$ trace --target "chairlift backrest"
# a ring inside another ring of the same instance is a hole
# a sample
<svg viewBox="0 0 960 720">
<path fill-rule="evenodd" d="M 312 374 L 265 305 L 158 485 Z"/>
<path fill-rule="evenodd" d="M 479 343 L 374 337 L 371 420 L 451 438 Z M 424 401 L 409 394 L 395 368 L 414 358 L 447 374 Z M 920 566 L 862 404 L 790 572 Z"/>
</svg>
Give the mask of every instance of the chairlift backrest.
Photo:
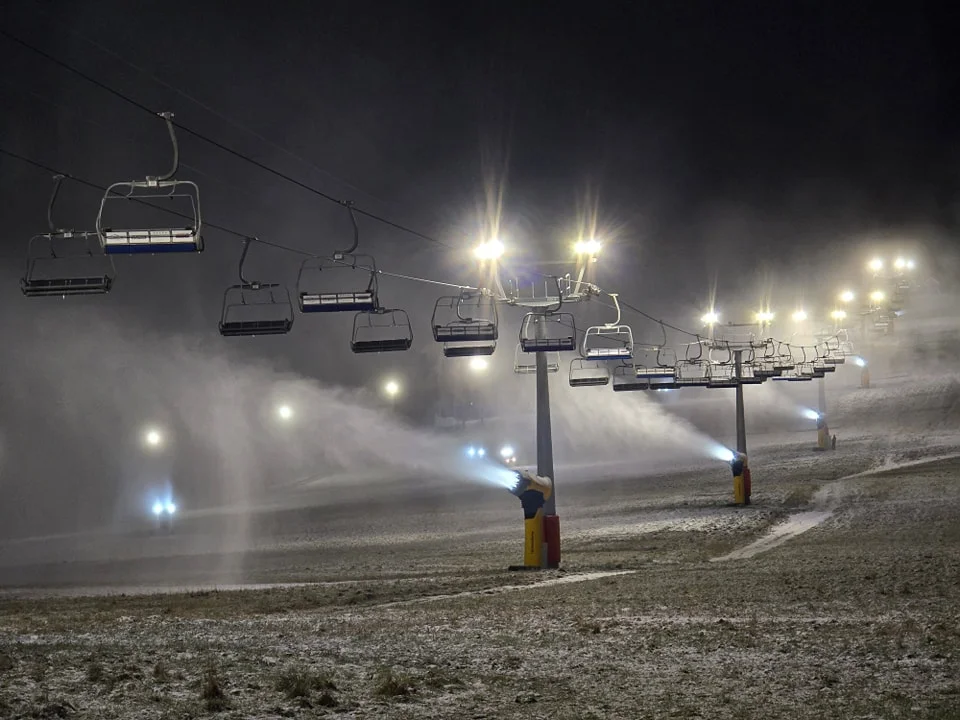
<svg viewBox="0 0 960 720">
<path fill-rule="evenodd" d="M 292 328 L 295 312 L 288 288 L 280 283 L 264 283 L 260 281 L 251 281 L 244 275 L 244 267 L 250 245 L 257 242 L 256 238 L 245 238 L 239 264 L 238 273 L 240 282 L 227 288 L 224 293 L 219 328 L 221 335 L 229 337 L 287 334 Z"/>
<path fill-rule="evenodd" d="M 437 300 L 431 324 L 434 338 L 437 342 L 446 343 L 454 342 L 467 343 L 495 342 L 498 338 L 498 318 L 495 298 L 481 291 L 471 291 L 463 290 L 459 295 L 442 297 Z"/>
<path fill-rule="evenodd" d="M 523 350 L 521 344 L 517 343 L 515 354 L 514 371 L 518 374 L 532 374 L 536 372 L 536 355 L 532 355 Z M 546 360 L 547 368 L 548 373 L 554 373 L 559 372 L 560 364 L 560 354 L 556 351 L 544 352 Z"/>
<path fill-rule="evenodd" d="M 570 363 L 569 374 L 569 383 L 571 387 L 584 387 L 607 386 L 610 381 L 610 373 L 607 362 L 599 361 L 592 361 L 581 358 L 573 358 Z"/>
</svg>

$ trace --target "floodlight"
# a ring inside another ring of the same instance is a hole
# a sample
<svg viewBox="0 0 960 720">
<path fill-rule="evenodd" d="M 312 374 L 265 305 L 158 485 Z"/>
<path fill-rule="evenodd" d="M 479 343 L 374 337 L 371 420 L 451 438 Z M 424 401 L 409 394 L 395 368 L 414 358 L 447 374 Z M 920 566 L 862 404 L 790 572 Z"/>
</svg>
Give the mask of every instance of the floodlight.
<svg viewBox="0 0 960 720">
<path fill-rule="evenodd" d="M 481 372 L 485 370 L 489 367 L 489 363 L 488 358 L 478 355 L 471 357 L 469 364 L 470 369 L 475 372 Z"/>
<path fill-rule="evenodd" d="M 602 246 L 599 240 L 592 238 L 588 240 L 579 240 L 574 245 L 574 252 L 578 255 L 588 255 L 593 256 L 599 253 Z"/>
<path fill-rule="evenodd" d="M 148 429 L 144 435 L 144 440 L 149 447 L 155 448 L 160 446 L 163 440 L 161 433 L 156 429 Z"/>
<path fill-rule="evenodd" d="M 503 255 L 505 248 L 503 243 L 498 239 L 492 239 L 478 245 L 474 250 L 475 257 L 480 260 L 497 260 Z"/>
<path fill-rule="evenodd" d="M 394 380 L 388 380 L 384 385 L 384 390 L 387 395 L 391 397 L 395 397 L 400 391 L 400 386 L 398 382 Z"/>
<path fill-rule="evenodd" d="M 870 299 L 875 302 L 880 302 L 884 300 L 885 294 L 879 290 L 875 290 L 870 295 Z"/>
<path fill-rule="evenodd" d="M 898 270 L 903 270 L 906 266 L 906 261 L 903 257 L 898 257 L 894 262 L 894 267 Z"/>
<path fill-rule="evenodd" d="M 878 258 L 873 258 L 868 264 L 869 269 L 875 272 L 878 272 L 883 269 L 884 264 L 882 259 Z"/>
<path fill-rule="evenodd" d="M 793 322 L 804 322 L 807 318 L 807 314 L 803 309 L 795 311 L 792 315 Z"/>
<path fill-rule="evenodd" d="M 177 507 L 175 503 L 169 500 L 165 505 L 165 509 L 168 515 L 172 515 L 176 513 Z"/>
<path fill-rule="evenodd" d="M 907 260 L 905 266 L 907 270 L 911 270 L 915 269 L 915 262 L 912 260 Z"/>
<path fill-rule="evenodd" d="M 288 420 L 292 418 L 293 414 L 292 408 L 288 405 L 284 404 L 285 405 L 280 405 L 277 409 L 277 413 L 281 420 Z"/>
<path fill-rule="evenodd" d="M 505 459 L 509 459 L 510 457 L 514 456 L 515 452 L 514 448 L 509 445 L 505 445 L 500 449 L 500 453 L 501 457 Z"/>
<path fill-rule="evenodd" d="M 719 322 L 719 316 L 717 312 L 712 310 L 704 314 L 701 318 L 701 322 L 705 325 L 713 325 Z"/>
<path fill-rule="evenodd" d="M 847 303 L 852 302 L 855 298 L 855 294 L 850 290 L 846 290 L 841 293 L 839 297 L 842 302 Z"/>
<path fill-rule="evenodd" d="M 764 323 L 771 322 L 774 318 L 774 313 L 769 311 L 758 311 L 755 315 L 756 321 L 760 323 Z"/>
<path fill-rule="evenodd" d="M 837 309 L 831 312 L 830 317 L 835 320 L 842 320 L 846 318 L 848 313 L 841 309 Z"/>
<path fill-rule="evenodd" d="M 159 501 L 155 501 L 152 507 L 152 511 L 155 516 L 158 516 L 162 514 L 165 508 L 164 504 L 158 500 Z"/>
</svg>

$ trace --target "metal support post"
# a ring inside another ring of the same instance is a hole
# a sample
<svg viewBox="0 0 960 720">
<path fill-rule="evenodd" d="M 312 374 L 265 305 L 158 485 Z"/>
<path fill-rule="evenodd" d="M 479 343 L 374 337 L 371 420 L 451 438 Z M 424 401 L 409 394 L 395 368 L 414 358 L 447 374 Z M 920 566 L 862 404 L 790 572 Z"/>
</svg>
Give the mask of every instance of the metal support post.
<svg viewBox="0 0 960 720">
<path fill-rule="evenodd" d="M 740 381 L 742 374 L 742 350 L 735 350 L 734 354 L 735 358 L 735 370 L 737 379 L 736 394 L 736 419 L 737 451 L 745 455 L 747 451 L 746 444 L 745 413 L 744 408 L 743 385 Z"/>
</svg>

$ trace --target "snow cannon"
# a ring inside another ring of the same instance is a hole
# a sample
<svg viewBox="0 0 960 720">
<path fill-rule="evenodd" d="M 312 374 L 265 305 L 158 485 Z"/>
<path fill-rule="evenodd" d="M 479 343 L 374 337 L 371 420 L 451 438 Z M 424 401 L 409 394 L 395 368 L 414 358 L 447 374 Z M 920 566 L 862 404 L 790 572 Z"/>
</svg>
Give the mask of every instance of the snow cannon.
<svg viewBox="0 0 960 720">
<path fill-rule="evenodd" d="M 508 491 L 520 499 L 524 516 L 524 530 L 525 538 L 523 566 L 511 566 L 511 569 L 541 569 L 545 567 L 556 567 L 559 563 L 559 526 L 556 516 L 551 516 L 550 535 L 556 538 L 551 544 L 545 538 L 543 507 L 552 494 L 553 485 L 551 478 L 536 475 L 526 470 L 517 470 L 517 484 Z M 545 545 L 555 545 L 556 553 L 545 551 Z M 550 556 L 556 554 L 556 564 L 548 562 Z"/>
<path fill-rule="evenodd" d="M 751 492 L 751 478 L 746 454 L 737 452 L 730 462 L 731 469 L 733 474 L 734 488 L 734 502 L 738 505 L 749 505 Z"/>
</svg>

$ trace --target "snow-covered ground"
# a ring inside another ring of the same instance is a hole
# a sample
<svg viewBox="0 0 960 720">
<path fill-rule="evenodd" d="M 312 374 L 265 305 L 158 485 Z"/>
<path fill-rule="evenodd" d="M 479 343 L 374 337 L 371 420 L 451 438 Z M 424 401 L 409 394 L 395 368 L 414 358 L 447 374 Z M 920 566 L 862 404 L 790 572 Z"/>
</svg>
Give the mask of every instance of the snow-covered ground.
<svg viewBox="0 0 960 720">
<path fill-rule="evenodd" d="M 224 534 L 236 517 L 187 522 L 171 536 L 118 536 L 107 533 L 30 539 L 0 544 L 0 717 L 180 718 L 222 713 L 224 717 L 492 718 L 954 718 L 960 715 L 960 425 L 953 408 L 960 393 L 947 377 L 941 383 L 894 381 L 838 398 L 831 419 L 841 436 L 836 452 L 816 452 L 814 433 L 752 434 L 753 505 L 732 507 L 729 468 L 706 460 L 675 469 L 612 464 L 568 474 L 557 489 L 565 545 L 563 572 L 507 573 L 522 554 L 522 523 L 518 501 L 502 490 L 462 489 L 431 500 L 419 490 L 407 499 L 395 493 L 366 503 L 265 511 L 243 519 L 243 533 Z"/>
</svg>

